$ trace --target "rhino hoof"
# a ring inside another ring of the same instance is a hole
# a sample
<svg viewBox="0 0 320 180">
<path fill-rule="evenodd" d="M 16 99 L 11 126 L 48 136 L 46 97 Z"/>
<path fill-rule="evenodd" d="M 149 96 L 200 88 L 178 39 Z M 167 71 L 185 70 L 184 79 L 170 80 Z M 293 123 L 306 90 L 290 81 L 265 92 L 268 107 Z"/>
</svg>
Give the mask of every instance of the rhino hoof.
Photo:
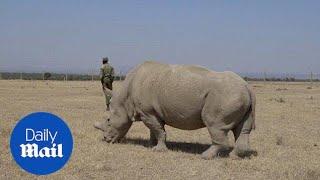
<svg viewBox="0 0 320 180">
<path fill-rule="evenodd" d="M 166 152 L 168 150 L 166 146 L 157 146 L 159 145 L 155 146 L 152 148 L 153 151 L 158 152 Z"/>
<path fill-rule="evenodd" d="M 210 160 L 214 159 L 215 156 L 211 154 L 203 153 L 202 152 L 201 157 L 202 159 L 206 160 Z"/>
<path fill-rule="evenodd" d="M 242 158 L 240 157 L 239 157 L 235 151 L 233 151 L 229 154 L 229 158 L 233 160 L 239 160 Z"/>
<path fill-rule="evenodd" d="M 217 158 L 218 152 L 218 151 L 216 147 L 212 146 L 210 148 L 205 151 L 201 154 L 202 159 L 209 160 L 211 160 L 215 158 L 216 156 Z"/>
</svg>

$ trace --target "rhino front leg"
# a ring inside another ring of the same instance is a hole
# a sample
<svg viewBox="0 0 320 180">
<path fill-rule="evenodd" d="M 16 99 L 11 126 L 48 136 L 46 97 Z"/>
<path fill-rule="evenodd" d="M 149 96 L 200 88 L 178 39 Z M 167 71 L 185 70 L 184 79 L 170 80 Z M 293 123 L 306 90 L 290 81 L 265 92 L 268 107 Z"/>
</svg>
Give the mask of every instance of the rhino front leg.
<svg viewBox="0 0 320 180">
<path fill-rule="evenodd" d="M 153 147 L 152 150 L 157 151 L 165 151 L 167 150 L 166 141 L 166 133 L 164 127 L 164 123 L 163 123 L 156 118 L 156 117 L 152 115 L 146 116 L 142 116 L 141 119 L 146 126 L 150 129 L 150 137 L 151 143 L 155 143 L 157 145 Z"/>
</svg>

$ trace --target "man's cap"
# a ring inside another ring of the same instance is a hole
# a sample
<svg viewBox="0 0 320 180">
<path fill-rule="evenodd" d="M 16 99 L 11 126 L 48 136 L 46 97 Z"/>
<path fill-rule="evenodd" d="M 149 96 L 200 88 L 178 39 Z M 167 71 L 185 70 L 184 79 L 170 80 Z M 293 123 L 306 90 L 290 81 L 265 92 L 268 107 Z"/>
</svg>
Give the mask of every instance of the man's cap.
<svg viewBox="0 0 320 180">
<path fill-rule="evenodd" d="M 109 61 L 108 57 L 103 57 L 102 59 L 103 63 L 107 63 Z"/>
</svg>

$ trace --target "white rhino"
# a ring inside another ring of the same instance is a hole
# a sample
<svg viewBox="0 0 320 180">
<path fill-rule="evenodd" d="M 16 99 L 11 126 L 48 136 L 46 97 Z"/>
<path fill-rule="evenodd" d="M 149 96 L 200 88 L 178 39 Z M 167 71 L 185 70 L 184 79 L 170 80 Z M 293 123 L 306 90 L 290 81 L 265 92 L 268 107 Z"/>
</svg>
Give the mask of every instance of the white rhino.
<svg viewBox="0 0 320 180">
<path fill-rule="evenodd" d="M 249 87 L 247 82 L 233 72 L 215 72 L 199 66 L 183 65 L 171 65 L 148 61 L 133 69 L 127 76 L 120 88 L 113 92 L 110 108 L 110 117 L 101 123 L 95 123 L 94 126 L 104 132 L 104 139 L 108 142 L 117 142 L 126 135 L 134 120 L 141 120 L 150 130 L 150 142 L 154 145 L 153 150 L 159 151 L 163 151 L 167 149 L 165 142 L 166 136 L 164 125 L 168 125 L 179 129 L 188 130 L 193 130 L 206 127 L 208 130 L 212 140 L 212 144 L 209 149 L 202 153 L 202 157 L 206 159 L 211 159 L 217 156 L 220 152 L 230 148 L 228 141 L 227 134 L 229 130 L 233 131 L 236 143 L 231 155 L 236 155 L 241 156 L 249 151 L 249 137 L 250 131 L 254 128 L 255 110 L 255 95 Z"/>
</svg>

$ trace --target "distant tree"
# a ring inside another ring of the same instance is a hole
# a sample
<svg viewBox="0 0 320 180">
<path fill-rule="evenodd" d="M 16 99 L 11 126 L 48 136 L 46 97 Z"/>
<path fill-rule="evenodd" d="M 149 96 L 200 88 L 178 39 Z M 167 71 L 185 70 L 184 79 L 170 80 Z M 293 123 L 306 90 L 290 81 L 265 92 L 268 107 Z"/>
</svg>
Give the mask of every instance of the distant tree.
<svg viewBox="0 0 320 180">
<path fill-rule="evenodd" d="M 44 80 L 48 80 L 51 76 L 51 73 L 47 72 L 45 72 L 44 75 Z"/>
<path fill-rule="evenodd" d="M 294 82 L 295 80 L 295 78 L 294 77 L 290 77 L 290 81 Z"/>
</svg>

